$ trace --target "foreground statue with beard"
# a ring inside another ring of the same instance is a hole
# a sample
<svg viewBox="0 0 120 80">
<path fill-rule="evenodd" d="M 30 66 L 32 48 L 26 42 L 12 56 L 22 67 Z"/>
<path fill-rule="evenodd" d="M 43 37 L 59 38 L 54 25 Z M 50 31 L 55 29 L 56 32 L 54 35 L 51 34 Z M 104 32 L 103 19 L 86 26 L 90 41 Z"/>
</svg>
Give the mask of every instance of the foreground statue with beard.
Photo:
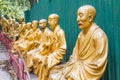
<svg viewBox="0 0 120 80">
<path fill-rule="evenodd" d="M 86 5 L 79 8 L 77 14 L 77 18 L 78 24 L 79 26 L 82 30 L 78 36 L 78 38 L 72 54 L 69 61 L 61 68 L 58 68 L 59 66 L 53 68 L 50 73 L 49 78 L 49 80 L 100 80 L 105 70 L 107 64 L 108 46 L 108 40 L 106 35 L 103 30 L 101 30 L 99 26 L 94 23 L 93 21 L 96 15 L 96 11 L 94 7 L 90 5 Z"/>
</svg>

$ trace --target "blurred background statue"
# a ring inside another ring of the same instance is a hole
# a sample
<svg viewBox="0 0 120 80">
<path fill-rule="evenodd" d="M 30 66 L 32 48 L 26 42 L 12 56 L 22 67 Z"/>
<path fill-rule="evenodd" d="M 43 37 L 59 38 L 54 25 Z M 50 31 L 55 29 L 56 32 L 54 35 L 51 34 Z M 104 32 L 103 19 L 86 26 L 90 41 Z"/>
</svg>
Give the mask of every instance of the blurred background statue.
<svg viewBox="0 0 120 80">
<path fill-rule="evenodd" d="M 33 69 L 33 72 L 38 75 L 40 73 L 38 72 L 40 67 L 43 67 L 41 65 L 44 63 L 40 64 L 39 64 L 43 59 L 44 57 L 48 56 L 48 55 L 50 52 L 50 47 L 52 43 L 52 39 L 51 36 L 52 38 L 52 33 L 47 26 L 47 20 L 43 19 L 42 18 L 39 22 L 41 33 L 39 36 L 40 36 L 40 39 L 38 43 L 39 43 L 39 46 L 34 49 L 31 50 L 27 52 L 26 63 L 27 66 L 30 71 Z"/>
</svg>

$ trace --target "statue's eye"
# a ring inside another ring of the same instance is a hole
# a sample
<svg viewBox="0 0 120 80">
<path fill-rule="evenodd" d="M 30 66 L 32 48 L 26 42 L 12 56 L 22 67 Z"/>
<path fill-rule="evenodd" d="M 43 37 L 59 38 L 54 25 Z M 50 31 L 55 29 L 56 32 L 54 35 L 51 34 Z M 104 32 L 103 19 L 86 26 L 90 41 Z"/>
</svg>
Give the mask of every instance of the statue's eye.
<svg viewBox="0 0 120 80">
<path fill-rule="evenodd" d="M 83 15 L 84 14 L 80 13 L 79 16 L 82 17 Z"/>
</svg>

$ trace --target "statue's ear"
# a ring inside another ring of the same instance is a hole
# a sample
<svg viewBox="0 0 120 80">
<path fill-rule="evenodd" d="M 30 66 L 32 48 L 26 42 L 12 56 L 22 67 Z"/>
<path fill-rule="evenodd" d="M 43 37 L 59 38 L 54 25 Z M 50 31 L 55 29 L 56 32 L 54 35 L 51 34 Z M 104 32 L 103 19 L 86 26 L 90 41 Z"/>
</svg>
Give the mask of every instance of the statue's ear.
<svg viewBox="0 0 120 80">
<path fill-rule="evenodd" d="M 89 16 L 89 21 L 92 22 L 94 17 L 92 16 L 94 15 L 90 14 L 89 14 L 88 18 Z"/>
</svg>

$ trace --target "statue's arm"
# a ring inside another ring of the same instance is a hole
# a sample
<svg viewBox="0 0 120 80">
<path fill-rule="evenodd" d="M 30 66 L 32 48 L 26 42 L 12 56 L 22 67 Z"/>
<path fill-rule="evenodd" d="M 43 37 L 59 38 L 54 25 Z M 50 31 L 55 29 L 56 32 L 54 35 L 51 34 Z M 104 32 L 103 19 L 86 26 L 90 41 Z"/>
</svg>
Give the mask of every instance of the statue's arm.
<svg viewBox="0 0 120 80">
<path fill-rule="evenodd" d="M 58 36 L 58 42 L 55 44 L 58 44 L 57 50 L 56 48 L 55 51 L 52 52 L 48 57 L 48 68 L 50 68 L 59 63 L 60 63 L 60 62 L 63 58 L 63 57 L 66 52 L 66 43 L 65 36 L 64 32 L 61 32 Z"/>
</svg>

